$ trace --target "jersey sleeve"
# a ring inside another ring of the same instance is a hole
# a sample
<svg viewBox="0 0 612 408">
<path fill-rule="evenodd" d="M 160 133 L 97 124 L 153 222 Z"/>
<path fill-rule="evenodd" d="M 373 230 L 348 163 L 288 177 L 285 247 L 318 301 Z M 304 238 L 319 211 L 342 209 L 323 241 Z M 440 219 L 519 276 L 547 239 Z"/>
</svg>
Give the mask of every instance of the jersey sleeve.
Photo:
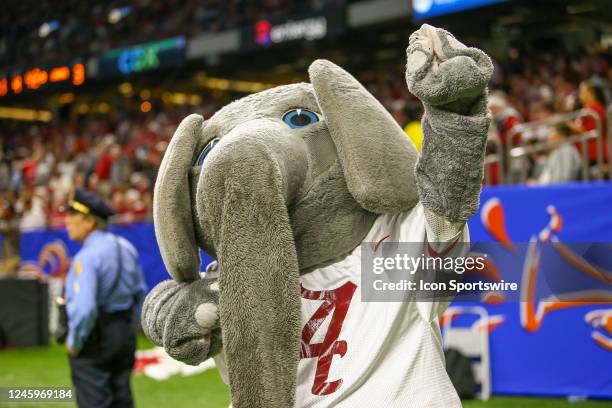
<svg viewBox="0 0 612 408">
<path fill-rule="evenodd" d="M 446 219 L 442 216 L 435 213 L 424 207 L 426 236 L 428 242 L 435 245 L 439 245 L 442 250 L 446 243 L 453 242 L 459 239 L 464 230 L 466 223 L 464 222 L 453 222 Z"/>
<path fill-rule="evenodd" d="M 468 251 L 470 239 L 467 223 L 463 222 L 453 222 L 448 220 L 441 216 L 436 214 L 425 208 L 424 213 L 425 219 L 426 241 L 424 245 L 425 257 L 466 257 Z M 447 297 L 432 297 L 434 298 L 419 302 L 417 307 L 422 318 L 429 322 L 431 322 L 439 317 L 449 305 L 453 301 Z M 425 272 L 430 275 L 422 278 L 432 281 L 438 279 L 430 273 L 432 272 Z M 460 280 L 462 275 L 457 274 L 456 278 Z M 456 273 L 454 272 L 435 272 L 438 273 Z M 451 275 L 448 279 L 454 279 Z"/>
</svg>

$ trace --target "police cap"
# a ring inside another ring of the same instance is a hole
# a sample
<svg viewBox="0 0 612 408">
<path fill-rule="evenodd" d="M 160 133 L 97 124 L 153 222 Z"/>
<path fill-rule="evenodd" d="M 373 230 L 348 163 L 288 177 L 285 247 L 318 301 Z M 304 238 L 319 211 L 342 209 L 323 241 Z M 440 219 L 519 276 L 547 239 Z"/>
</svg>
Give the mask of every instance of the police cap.
<svg viewBox="0 0 612 408">
<path fill-rule="evenodd" d="M 92 215 L 106 220 L 115 213 L 106 203 L 103 199 L 94 193 L 84 189 L 77 188 L 73 196 L 69 201 L 68 205 L 64 207 L 65 211 L 69 211 L 86 215 Z"/>
</svg>

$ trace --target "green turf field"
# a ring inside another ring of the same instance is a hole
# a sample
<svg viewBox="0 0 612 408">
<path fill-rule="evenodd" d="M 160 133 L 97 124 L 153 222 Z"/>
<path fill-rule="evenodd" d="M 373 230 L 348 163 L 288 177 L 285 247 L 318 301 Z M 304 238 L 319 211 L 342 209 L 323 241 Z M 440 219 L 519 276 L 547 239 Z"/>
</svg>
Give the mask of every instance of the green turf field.
<svg viewBox="0 0 612 408">
<path fill-rule="evenodd" d="M 228 408 L 229 398 L 227 388 L 215 370 L 210 370 L 192 377 L 175 376 L 166 381 L 157 381 L 141 375 L 134 375 L 133 380 L 133 389 L 137 407 L 161 407 L 182 408 L 191 407 L 214 408 Z M 69 371 L 65 352 L 60 346 L 54 346 L 47 348 L 0 351 L 0 387 L 24 386 L 70 386 Z M 509 407 L 526 408 L 552 408 L 576 406 L 568 403 L 564 400 L 519 398 L 496 398 L 486 402 L 464 401 L 464 408 L 505 408 Z M 4 404 L 0 403 L 0 407 L 22 407 L 61 408 L 75 406 L 67 403 L 37 404 Z M 580 408 L 601 407 L 612 407 L 612 402 L 589 402 L 576 404 Z M 139 340 L 139 348 L 149 348 L 153 345 L 141 336 Z"/>
</svg>

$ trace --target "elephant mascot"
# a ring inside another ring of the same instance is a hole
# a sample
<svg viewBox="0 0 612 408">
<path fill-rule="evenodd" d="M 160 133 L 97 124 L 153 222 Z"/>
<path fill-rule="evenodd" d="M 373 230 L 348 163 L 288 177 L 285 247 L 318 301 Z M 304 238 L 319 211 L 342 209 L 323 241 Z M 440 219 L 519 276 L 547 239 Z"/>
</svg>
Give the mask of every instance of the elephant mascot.
<svg viewBox="0 0 612 408">
<path fill-rule="evenodd" d="M 225 381 L 229 384 L 233 408 L 346 407 L 461 407 L 460 401 L 446 373 L 437 318 L 444 308 L 443 302 L 362 302 L 360 287 L 360 246 L 388 235 L 390 240 L 446 243 L 469 240 L 466 222 L 478 207 L 483 171 L 484 150 L 490 118 L 487 108 L 487 85 L 493 70 L 490 58 L 480 50 L 463 45 L 446 31 L 425 24 L 411 35 L 407 55 L 406 79 L 409 90 L 424 103 L 425 112 L 422 122 L 424 140 L 421 154 L 383 106 L 351 75 L 327 60 L 316 60 L 308 68 L 310 83 L 284 85 L 244 97 L 222 108 L 207 121 L 197 114 L 186 117 L 175 132 L 159 170 L 154 193 L 154 225 L 163 260 L 173 279 L 157 284 L 144 303 L 142 321 L 146 335 L 176 359 L 194 365 L 214 356 Z M 216 260 L 201 275 L 199 250 L 204 250 Z"/>
</svg>

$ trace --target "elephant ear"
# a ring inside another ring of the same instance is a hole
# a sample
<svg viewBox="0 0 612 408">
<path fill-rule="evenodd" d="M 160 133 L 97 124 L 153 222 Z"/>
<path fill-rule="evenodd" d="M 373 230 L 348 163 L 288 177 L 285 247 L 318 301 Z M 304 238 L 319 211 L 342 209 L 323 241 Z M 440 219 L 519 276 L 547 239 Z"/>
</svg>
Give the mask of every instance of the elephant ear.
<svg viewBox="0 0 612 408">
<path fill-rule="evenodd" d="M 247 129 L 235 129 L 224 137 L 208 159 L 198 184 L 197 195 L 199 220 L 215 220 L 207 228 L 214 242 L 219 265 L 219 314 L 233 408 L 286 408 L 294 405 L 300 338 L 301 310 L 298 260 L 286 203 L 292 196 L 291 189 L 301 185 L 300 179 L 305 175 L 305 160 L 296 159 L 291 153 L 301 140 L 293 140 L 265 127 L 252 126 Z"/>
<path fill-rule="evenodd" d="M 172 138 L 161 164 L 155 185 L 154 192 L 153 212 L 155 231 L 163 261 L 170 274 L 177 282 L 200 280 L 199 272 L 200 260 L 196 239 L 189 180 L 189 172 L 193 164 L 193 157 L 202 134 L 203 119 L 201 115 L 192 114 L 182 121 Z"/>
<path fill-rule="evenodd" d="M 415 206 L 418 201 L 418 197 L 415 178 L 415 167 L 418 157 L 417 149 L 386 109 L 353 77 L 341 68 L 327 60 L 315 60 L 309 68 L 309 75 L 320 107 L 337 150 L 349 191 L 359 204 L 367 210 L 376 213 L 395 213 L 407 211 Z"/>
</svg>

